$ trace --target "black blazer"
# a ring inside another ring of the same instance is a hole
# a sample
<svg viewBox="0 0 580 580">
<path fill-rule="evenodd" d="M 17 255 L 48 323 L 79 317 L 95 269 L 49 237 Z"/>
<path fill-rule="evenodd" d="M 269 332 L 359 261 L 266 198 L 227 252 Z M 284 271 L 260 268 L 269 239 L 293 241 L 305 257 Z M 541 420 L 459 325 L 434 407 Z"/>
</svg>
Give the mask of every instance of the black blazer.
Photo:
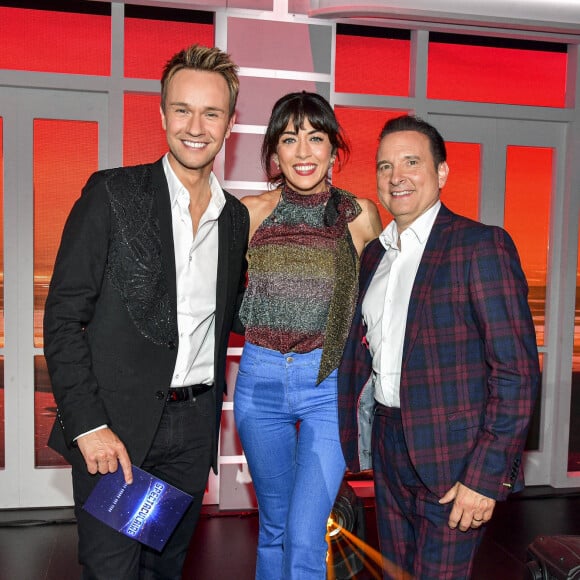
<svg viewBox="0 0 580 580">
<path fill-rule="evenodd" d="M 78 435 L 104 424 L 108 425 L 124 443 L 134 464 L 139 465 L 143 462 L 159 423 L 174 370 L 178 344 L 176 305 L 176 276 L 169 191 L 161 160 L 153 164 L 99 171 L 90 177 L 66 222 L 45 307 L 44 326 L 44 351 L 58 409 L 57 416 L 48 444 L 78 468 L 86 464 L 73 441 Z M 217 472 L 217 436 L 225 386 L 225 369 L 228 338 L 241 298 L 245 282 L 249 218 L 247 209 L 234 197 L 225 191 L 226 204 L 218 220 L 219 239 L 215 331 L 216 422 L 213 469 Z"/>
</svg>

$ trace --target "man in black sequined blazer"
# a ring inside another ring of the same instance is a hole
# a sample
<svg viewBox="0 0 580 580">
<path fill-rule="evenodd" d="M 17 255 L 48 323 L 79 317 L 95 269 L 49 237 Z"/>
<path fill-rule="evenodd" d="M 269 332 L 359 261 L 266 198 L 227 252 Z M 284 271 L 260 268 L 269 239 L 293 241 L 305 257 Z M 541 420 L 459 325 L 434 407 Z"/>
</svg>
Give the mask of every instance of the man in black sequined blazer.
<svg viewBox="0 0 580 580">
<path fill-rule="evenodd" d="M 249 220 L 246 208 L 220 186 L 212 171 L 213 161 L 233 127 L 239 85 L 236 65 L 220 49 L 194 46 L 179 52 L 166 65 L 162 79 L 161 117 L 170 152 L 154 164 L 100 171 L 90 177 L 65 226 L 44 312 L 45 354 L 59 413 L 48 443 L 71 463 L 79 540 L 79 558 L 85 579 L 180 578 L 189 542 L 199 515 L 210 466 L 217 472 L 217 441 L 225 382 L 226 351 L 230 332 L 243 293 Z M 80 508 L 101 476 L 121 468 L 127 484 L 133 481 L 132 463 L 195 496 L 193 503 L 161 554 L 112 530 Z"/>
</svg>

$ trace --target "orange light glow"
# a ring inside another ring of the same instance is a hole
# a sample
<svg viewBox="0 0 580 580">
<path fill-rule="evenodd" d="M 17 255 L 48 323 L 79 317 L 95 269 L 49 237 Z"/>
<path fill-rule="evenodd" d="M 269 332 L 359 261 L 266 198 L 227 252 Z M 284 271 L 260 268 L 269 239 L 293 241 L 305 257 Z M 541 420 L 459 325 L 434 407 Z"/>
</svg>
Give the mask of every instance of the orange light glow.
<svg viewBox="0 0 580 580">
<path fill-rule="evenodd" d="M 341 558 L 348 563 L 347 557 L 348 555 L 342 544 L 347 544 L 349 550 L 351 550 L 362 561 L 366 570 L 374 579 L 379 580 L 383 577 L 382 571 L 386 572 L 393 578 L 397 580 L 414 580 L 411 575 L 382 556 L 382 554 L 371 546 L 353 534 L 345 528 L 338 526 L 329 518 L 327 541 L 328 545 L 327 560 L 328 580 L 336 580 L 336 576 L 334 571 L 333 550 L 333 546 L 335 546 Z M 339 537 L 344 541 L 341 543 L 333 541 L 333 538 Z M 354 573 L 349 566 L 349 572 Z"/>
</svg>

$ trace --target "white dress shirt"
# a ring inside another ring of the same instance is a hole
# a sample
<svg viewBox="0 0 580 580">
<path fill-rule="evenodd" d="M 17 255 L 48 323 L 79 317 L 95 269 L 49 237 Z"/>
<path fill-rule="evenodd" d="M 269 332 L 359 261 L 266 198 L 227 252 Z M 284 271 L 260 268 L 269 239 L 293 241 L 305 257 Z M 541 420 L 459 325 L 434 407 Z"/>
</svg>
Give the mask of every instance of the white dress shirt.
<svg viewBox="0 0 580 580">
<path fill-rule="evenodd" d="M 177 304 L 177 318 L 179 338 L 178 352 L 171 387 L 180 387 L 195 384 L 210 384 L 214 382 L 215 323 L 218 247 L 218 218 L 225 205 L 225 195 L 214 174 L 210 174 L 210 186 L 211 196 L 209 204 L 201 218 L 195 236 L 189 208 L 190 198 L 189 193 L 177 177 L 170 165 L 166 154 L 162 161 L 170 193 L 176 272 Z"/>
<path fill-rule="evenodd" d="M 215 313 L 216 303 L 218 241 L 218 218 L 225 205 L 225 195 L 214 174 L 210 173 L 210 185 L 211 197 L 210 202 L 200 221 L 195 238 L 189 208 L 190 194 L 177 177 L 169 164 L 167 154 L 162 161 L 170 194 L 176 273 L 177 305 L 177 317 L 179 337 L 178 352 L 171 387 L 181 387 L 194 384 L 212 384 L 214 380 Z M 76 437 L 75 441 L 80 437 L 107 427 L 107 425 L 101 425 Z"/>
<path fill-rule="evenodd" d="M 366 335 L 373 362 L 373 375 L 375 387 L 375 398 L 380 404 L 390 407 L 400 407 L 400 384 L 403 349 L 409 302 L 416 275 L 426 243 L 441 205 L 440 201 L 420 216 L 398 236 L 396 221 L 391 222 L 380 235 L 379 239 L 386 251 L 370 283 L 362 305 L 362 313 L 367 329 Z"/>
</svg>

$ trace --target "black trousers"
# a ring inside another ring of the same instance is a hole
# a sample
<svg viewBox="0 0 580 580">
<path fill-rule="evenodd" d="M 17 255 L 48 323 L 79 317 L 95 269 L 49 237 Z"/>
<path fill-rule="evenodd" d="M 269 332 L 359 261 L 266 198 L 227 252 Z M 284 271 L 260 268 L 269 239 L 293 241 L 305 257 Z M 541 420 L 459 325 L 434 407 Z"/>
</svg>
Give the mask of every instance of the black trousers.
<svg viewBox="0 0 580 580">
<path fill-rule="evenodd" d="M 102 523 L 81 508 L 100 476 L 73 468 L 73 486 L 79 538 L 79 561 L 83 568 L 82 580 L 176 580 L 180 579 L 190 540 L 198 521 L 212 458 L 212 440 L 215 429 L 215 397 L 213 389 L 191 400 L 167 403 L 159 427 L 149 452 L 141 467 L 194 497 L 193 502 L 161 553 L 130 539 Z"/>
</svg>

